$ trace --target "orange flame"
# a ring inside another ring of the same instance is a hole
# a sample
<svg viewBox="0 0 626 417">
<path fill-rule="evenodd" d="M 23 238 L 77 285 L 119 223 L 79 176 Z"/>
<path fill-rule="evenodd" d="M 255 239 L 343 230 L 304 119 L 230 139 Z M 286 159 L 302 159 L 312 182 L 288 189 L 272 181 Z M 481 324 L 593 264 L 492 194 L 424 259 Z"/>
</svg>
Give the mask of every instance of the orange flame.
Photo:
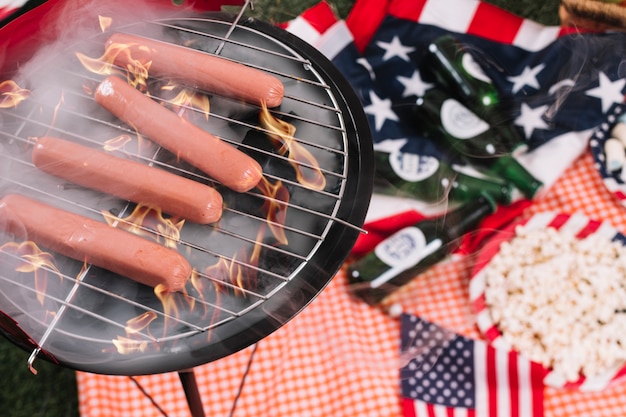
<svg viewBox="0 0 626 417">
<path fill-rule="evenodd" d="M 18 106 L 21 102 L 27 99 L 30 95 L 31 91 L 20 87 L 17 83 L 11 80 L 7 80 L 0 83 L 0 108 L 14 108 Z"/>
<path fill-rule="evenodd" d="M 131 51 L 133 45 L 117 43 L 113 43 L 108 46 L 103 54 L 97 58 L 91 58 L 79 52 L 75 52 L 77 57 L 85 69 L 93 73 L 101 75 L 110 75 L 121 72 L 115 68 L 114 64 L 118 56 L 122 55 L 128 57 L 127 62 L 129 62 L 126 69 L 128 72 L 127 77 L 130 83 L 134 86 L 146 86 L 146 82 L 151 64 L 151 61 L 146 62 L 133 58 Z M 140 50 L 145 47 L 138 45 L 134 45 L 139 47 Z"/>
<path fill-rule="evenodd" d="M 104 142 L 103 149 L 107 151 L 114 151 L 119 150 L 125 148 L 126 144 L 130 143 L 132 140 L 131 136 L 124 134 L 108 140 Z"/>
<path fill-rule="evenodd" d="M 246 288 L 244 281 L 244 274 L 241 265 L 236 262 L 236 256 L 229 260 L 221 256 L 217 262 L 217 263 L 206 268 L 204 272 L 208 276 L 218 281 L 229 283 L 233 284 L 236 288 L 242 289 Z M 245 294 L 244 292 L 240 292 L 241 294 Z"/>
<path fill-rule="evenodd" d="M 180 317 L 180 310 L 182 306 L 179 306 L 177 301 L 181 299 L 179 294 L 170 292 L 164 285 L 160 284 L 154 288 L 154 293 L 161 302 L 165 316 L 165 320 L 163 329 L 165 333 L 168 328 L 168 322 L 176 317 Z M 182 299 L 188 303 L 193 298 L 185 296 Z M 193 309 L 193 304 L 191 306 Z"/>
<path fill-rule="evenodd" d="M 290 198 L 288 190 L 280 180 L 272 185 L 264 176 L 257 186 L 263 195 L 268 197 L 264 203 L 263 210 L 267 215 L 268 225 L 274 236 L 280 244 L 286 245 L 288 242 L 284 229 L 288 205 Z"/>
<path fill-rule="evenodd" d="M 323 190 L 326 185 L 326 179 L 319 167 L 319 163 L 311 153 L 306 148 L 296 141 L 294 136 L 296 131 L 295 126 L 282 120 L 275 118 L 268 109 L 264 102 L 261 107 L 260 118 L 261 126 L 270 132 L 269 136 L 276 144 L 280 145 L 278 152 L 282 155 L 286 155 L 296 172 L 296 177 L 299 183 L 315 190 Z M 303 164 L 310 168 L 305 171 Z"/>
<path fill-rule="evenodd" d="M 48 280 L 48 271 L 54 271 L 62 281 L 63 276 L 56 266 L 53 255 L 40 249 L 34 241 L 26 241 L 21 243 L 11 242 L 6 243 L 0 247 L 0 251 L 13 254 L 19 257 L 25 261 L 19 265 L 14 269 L 18 272 L 29 273 L 34 273 L 35 288 L 38 302 L 42 305 L 44 304 L 45 296 Z"/>
<path fill-rule="evenodd" d="M 64 96 L 63 91 L 57 104 L 55 105 L 50 125 L 45 136 L 49 134 L 52 131 L 53 127 L 56 123 L 57 118 L 59 113 L 59 111 L 64 102 Z"/>
<path fill-rule="evenodd" d="M 164 218 L 161 209 L 142 204 L 138 204 L 131 214 L 122 218 L 116 216 L 109 212 L 102 212 L 105 221 L 110 225 L 130 232 L 140 236 L 153 237 L 153 232 L 156 232 L 156 241 L 170 248 L 175 248 L 180 239 L 180 233 L 184 224 L 184 220 L 174 221 L 170 218 Z"/>
<path fill-rule="evenodd" d="M 134 318 L 127 321 L 126 326 L 126 331 L 128 335 L 136 334 L 142 331 L 147 329 L 153 321 L 157 318 L 157 313 L 150 311 L 148 311 Z"/>
<path fill-rule="evenodd" d="M 101 16 L 99 15 L 98 17 L 100 28 L 103 33 L 107 31 L 110 27 L 112 23 L 113 19 L 110 17 Z"/>
<path fill-rule="evenodd" d="M 148 341 L 136 340 L 128 337 L 118 336 L 117 338 L 112 340 L 112 342 L 120 354 L 141 353 L 146 352 L 148 348 Z"/>
<path fill-rule="evenodd" d="M 172 106 L 172 110 L 182 116 L 187 108 L 193 108 L 198 110 L 207 121 L 210 113 L 210 103 L 207 95 L 196 91 L 184 88 L 177 93 L 175 97 L 166 101 Z M 168 91 L 174 91 L 180 87 L 172 84 L 167 85 L 162 87 L 163 90 Z"/>
</svg>

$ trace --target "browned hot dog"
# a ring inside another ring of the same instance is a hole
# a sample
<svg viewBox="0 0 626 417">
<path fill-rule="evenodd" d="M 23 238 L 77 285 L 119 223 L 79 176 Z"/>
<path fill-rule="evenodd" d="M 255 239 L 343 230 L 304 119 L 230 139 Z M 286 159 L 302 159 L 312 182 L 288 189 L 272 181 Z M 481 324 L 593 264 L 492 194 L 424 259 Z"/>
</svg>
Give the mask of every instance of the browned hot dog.
<svg viewBox="0 0 626 417">
<path fill-rule="evenodd" d="M 254 159 L 166 108 L 134 88 L 125 81 L 115 76 L 110 76 L 101 82 L 94 94 L 95 100 L 102 106 L 144 135 L 231 189 L 240 192 L 248 191 L 256 186 L 262 177 L 262 168 Z"/>
<path fill-rule="evenodd" d="M 149 68 L 149 74 L 161 77 L 168 77 L 207 91 L 257 104 L 265 102 L 268 107 L 274 107 L 281 104 L 284 94 L 284 86 L 279 79 L 265 72 L 226 59 L 193 49 L 166 42 L 120 33 L 116 33 L 109 38 L 106 44 L 107 48 L 113 46 L 129 47 L 130 53 L 119 53 L 113 62 L 125 69 L 137 64 L 129 61 L 136 60 Z"/>
<path fill-rule="evenodd" d="M 192 268 L 186 259 L 176 251 L 123 230 L 112 227 L 107 224 L 67 211 L 52 206 L 27 197 L 15 194 L 9 194 L 0 199 L 0 228 L 20 239 L 30 240 L 47 249 L 79 261 L 92 264 L 152 287 L 162 284 L 168 291 L 177 291 L 183 289 L 192 272 Z"/>
<path fill-rule="evenodd" d="M 135 202 L 157 207 L 166 213 L 180 217 L 196 223 L 205 224 L 215 222 L 221 217 L 223 200 L 221 194 L 213 188 L 200 183 L 157 168 L 116 156 L 62 139 L 51 137 L 41 137 L 37 141 L 32 152 L 32 158 L 34 165 L 48 173 L 80 185 Z"/>
</svg>

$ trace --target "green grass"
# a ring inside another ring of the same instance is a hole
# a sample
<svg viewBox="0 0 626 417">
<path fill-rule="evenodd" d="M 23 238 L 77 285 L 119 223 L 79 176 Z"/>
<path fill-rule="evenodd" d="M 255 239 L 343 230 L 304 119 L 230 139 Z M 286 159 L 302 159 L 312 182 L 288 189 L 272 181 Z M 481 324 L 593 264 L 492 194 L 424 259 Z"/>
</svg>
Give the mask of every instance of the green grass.
<svg viewBox="0 0 626 417">
<path fill-rule="evenodd" d="M 5 417 L 74 417 L 78 415 L 75 375 L 73 371 L 38 359 L 35 364 L 39 372 L 35 377 L 27 368 L 28 354 L 0 336 L 0 387 L 0 414 Z M 524 16 L 545 24 L 558 24 L 558 0 L 548 0 L 541 2 L 534 0 L 490 0 L 490 2 L 507 9 L 519 15 Z M 317 3 L 319 0 L 255 0 L 254 15 L 268 22 L 282 22 L 294 18 L 305 9 Z M 328 0 L 340 17 L 345 18 L 348 14 L 352 5 L 352 0 Z"/>
<path fill-rule="evenodd" d="M 35 360 L 34 365 L 39 374 L 34 375 L 28 370 L 27 361 L 30 353 L 17 347 L 4 338 L 0 337 L 0 393 L 0 414 L 4 417 L 75 417 L 79 416 L 75 374 L 72 370 L 60 367 L 40 359 Z"/>
</svg>

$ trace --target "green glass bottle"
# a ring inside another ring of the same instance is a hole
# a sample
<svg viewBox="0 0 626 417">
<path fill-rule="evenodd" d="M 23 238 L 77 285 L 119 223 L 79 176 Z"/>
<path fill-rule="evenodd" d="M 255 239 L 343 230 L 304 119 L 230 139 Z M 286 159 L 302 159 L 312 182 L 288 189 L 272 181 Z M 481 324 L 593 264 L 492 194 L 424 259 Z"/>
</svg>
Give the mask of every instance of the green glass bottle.
<svg viewBox="0 0 626 417">
<path fill-rule="evenodd" d="M 478 227 L 484 218 L 495 211 L 497 204 L 489 197 L 484 195 L 440 216 L 425 219 L 411 226 L 397 232 L 377 245 L 373 251 L 348 266 L 348 278 L 352 291 L 369 304 L 376 305 L 389 295 L 412 280 L 418 275 L 442 260 L 457 249 L 462 236 Z"/>
<path fill-rule="evenodd" d="M 424 96 L 417 99 L 413 106 L 403 106 L 403 112 L 411 114 L 411 119 L 415 126 L 427 132 L 438 131 L 438 137 L 446 141 L 449 148 L 453 150 L 472 163 L 484 167 L 496 176 L 500 176 L 510 182 L 528 198 L 533 198 L 543 186 L 542 182 L 536 178 L 529 172 L 516 160 L 516 156 L 526 151 L 527 147 L 523 142 L 512 142 L 505 139 L 506 135 L 502 135 L 501 127 L 493 127 L 479 117 L 458 101 L 439 89 L 430 89 Z"/>
<path fill-rule="evenodd" d="M 511 203 L 515 196 L 516 189 L 508 182 L 494 177 L 480 177 L 459 172 L 447 163 L 431 156 L 422 156 L 412 153 L 397 151 L 391 152 L 375 151 L 376 172 L 374 186 L 374 191 L 383 194 L 414 198 L 418 200 L 430 203 L 435 203 L 444 201 L 455 202 L 463 202 L 477 197 L 483 193 L 487 193 L 497 202 L 505 205 Z"/>
<path fill-rule="evenodd" d="M 430 69 L 437 81 L 448 93 L 453 95 L 467 107 L 480 117 L 494 124 L 507 123 L 506 118 L 501 109 L 501 101 L 498 90 L 475 58 L 470 48 L 465 46 L 452 35 L 444 35 L 434 40 L 428 47 Z"/>
</svg>

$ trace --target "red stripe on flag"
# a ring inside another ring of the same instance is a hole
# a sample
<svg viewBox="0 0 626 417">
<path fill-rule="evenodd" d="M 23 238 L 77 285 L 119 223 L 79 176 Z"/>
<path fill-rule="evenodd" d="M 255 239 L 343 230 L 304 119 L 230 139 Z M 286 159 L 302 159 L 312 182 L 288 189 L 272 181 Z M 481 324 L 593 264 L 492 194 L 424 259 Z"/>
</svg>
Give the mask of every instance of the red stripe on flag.
<svg viewBox="0 0 626 417">
<path fill-rule="evenodd" d="M 494 325 L 484 332 L 485 338 L 490 341 L 492 341 L 500 337 L 502 335 L 501 334 L 495 325 Z"/>
<path fill-rule="evenodd" d="M 401 404 L 403 412 L 403 417 L 417 417 L 415 410 L 414 400 L 413 400 L 409 398 L 402 398 L 402 404 Z"/>
<path fill-rule="evenodd" d="M 337 18 L 329 5 L 325 0 L 320 2 L 301 13 L 301 17 L 305 19 L 314 29 L 320 33 L 324 33 L 329 28 L 337 22 Z"/>
<path fill-rule="evenodd" d="M 589 220 L 585 227 L 580 230 L 576 235 L 578 238 L 582 239 L 588 236 L 598 230 L 601 225 L 601 222 L 594 220 Z"/>
<path fill-rule="evenodd" d="M 405 19 L 416 22 L 418 22 L 424 8 L 428 1 L 426 0 L 417 0 L 411 1 L 399 0 L 397 1 L 392 1 L 392 2 L 389 8 L 389 14 L 390 14 L 398 18 Z"/>
<path fill-rule="evenodd" d="M 486 375 L 487 399 L 487 404 L 484 404 L 487 408 L 489 416 L 496 416 L 498 408 L 497 391 L 498 384 L 497 377 L 497 368 L 496 353 L 495 349 L 490 346 L 487 346 L 486 353 L 486 367 L 485 371 Z"/>
<path fill-rule="evenodd" d="M 480 3 L 470 25 L 467 30 L 467 33 L 507 44 L 512 44 L 524 20 L 517 16 L 489 3 L 481 2 Z"/>
<path fill-rule="evenodd" d="M 518 369 L 518 354 L 514 351 L 508 351 L 508 360 L 509 364 L 508 373 L 509 385 L 510 403 L 511 417 L 520 416 L 520 399 L 519 397 L 520 383 L 519 379 L 520 377 Z"/>
<path fill-rule="evenodd" d="M 362 53 L 370 42 L 382 21 L 387 13 L 389 5 L 389 1 L 371 0 L 358 0 L 353 6 L 349 14 L 345 20 L 346 25 L 353 36 L 355 45 L 360 52 Z"/>
</svg>

